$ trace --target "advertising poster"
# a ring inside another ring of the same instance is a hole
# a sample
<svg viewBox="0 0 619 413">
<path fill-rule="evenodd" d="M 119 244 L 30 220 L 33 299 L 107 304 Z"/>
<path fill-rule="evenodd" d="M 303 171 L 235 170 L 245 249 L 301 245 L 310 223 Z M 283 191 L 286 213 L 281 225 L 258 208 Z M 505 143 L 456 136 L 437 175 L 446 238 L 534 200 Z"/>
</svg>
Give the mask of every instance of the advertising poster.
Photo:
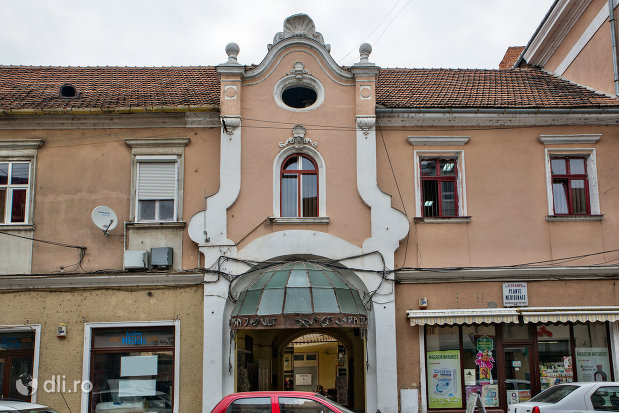
<svg viewBox="0 0 619 413">
<path fill-rule="evenodd" d="M 600 348 L 577 348 L 575 349 L 576 357 L 576 365 L 578 376 L 578 380 L 587 382 L 594 381 L 606 381 L 610 380 L 610 370 L 608 348 L 604 347 Z"/>
<path fill-rule="evenodd" d="M 483 386 L 481 396 L 482 404 L 486 407 L 499 407 L 498 389 L 498 385 L 494 384 L 492 385 L 487 385 Z"/>
<path fill-rule="evenodd" d="M 460 350 L 450 350 L 446 351 L 436 351 L 427 353 L 428 396 L 428 408 L 462 408 L 462 396 L 461 387 L 458 382 L 460 375 Z"/>
</svg>

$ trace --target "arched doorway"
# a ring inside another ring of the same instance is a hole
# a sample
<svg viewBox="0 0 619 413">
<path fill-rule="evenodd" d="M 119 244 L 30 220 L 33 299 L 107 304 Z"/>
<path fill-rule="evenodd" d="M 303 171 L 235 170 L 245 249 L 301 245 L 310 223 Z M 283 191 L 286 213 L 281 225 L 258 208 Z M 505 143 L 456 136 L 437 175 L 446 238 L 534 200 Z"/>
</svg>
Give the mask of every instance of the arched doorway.
<svg viewBox="0 0 619 413">
<path fill-rule="evenodd" d="M 258 269 L 246 279 L 231 315 L 230 321 L 235 347 L 235 391 L 292 390 L 318 392 L 356 411 L 365 411 L 365 337 L 367 322 L 367 312 L 362 299 L 364 292 L 353 287 L 346 277 L 345 269 L 329 266 L 307 261 L 292 261 Z"/>
</svg>

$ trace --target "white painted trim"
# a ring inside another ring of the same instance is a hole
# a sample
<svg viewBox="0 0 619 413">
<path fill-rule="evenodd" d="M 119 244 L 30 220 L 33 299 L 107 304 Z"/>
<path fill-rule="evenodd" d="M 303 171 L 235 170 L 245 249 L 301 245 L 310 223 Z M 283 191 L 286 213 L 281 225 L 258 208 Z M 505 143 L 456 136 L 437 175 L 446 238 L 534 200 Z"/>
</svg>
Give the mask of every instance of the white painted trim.
<svg viewBox="0 0 619 413">
<path fill-rule="evenodd" d="M 598 142 L 602 136 L 602 134 L 575 134 L 573 135 L 540 135 L 538 139 L 541 143 L 546 144 L 594 144 Z"/>
<path fill-rule="evenodd" d="M 458 201 L 458 216 L 463 218 L 467 216 L 466 187 L 466 177 L 464 157 L 464 150 L 449 151 L 435 150 L 414 150 L 414 172 L 415 176 L 414 180 L 416 201 L 415 205 L 416 217 L 422 217 L 422 202 L 421 183 L 420 158 L 445 157 L 452 157 L 457 159 L 458 176 L 457 177 Z M 444 220 L 440 219 L 440 222 L 446 223 L 450 220 Z"/>
<path fill-rule="evenodd" d="M 245 72 L 244 79 L 253 79 L 258 78 L 265 74 L 269 67 L 274 67 L 278 66 L 279 61 L 274 65 L 275 58 L 283 49 L 299 45 L 304 46 L 318 53 L 319 59 L 316 55 L 316 59 L 327 73 L 332 72 L 347 80 L 353 78 L 353 74 L 341 68 L 322 44 L 312 39 L 305 37 L 290 37 L 276 43 L 270 50 L 262 61 L 255 69 Z M 304 51 L 309 54 L 307 50 L 299 49 L 288 51 Z M 327 64 L 327 69 L 323 66 L 321 60 Z M 284 54 L 280 59 L 283 58 Z"/>
<path fill-rule="evenodd" d="M 543 67 L 562 42 L 588 6 L 591 0 L 564 0 L 557 3 L 546 20 L 542 24 L 535 36 L 531 39 L 530 43 L 525 51 L 524 58 L 530 64 Z"/>
<path fill-rule="evenodd" d="M 0 333 L 9 332 L 29 332 L 34 331 L 35 335 L 33 361 L 33 372 L 32 377 L 34 382 L 39 380 L 40 349 L 41 333 L 41 324 L 29 324 L 27 325 L 0 325 Z M 36 403 L 38 391 L 35 391 L 31 396 L 31 402 Z M 38 387 L 42 389 L 42 384 Z"/>
<path fill-rule="evenodd" d="M 137 161 L 150 162 L 176 162 L 178 158 L 176 155 L 140 155 L 136 156 Z"/>
<path fill-rule="evenodd" d="M 308 75 L 295 75 L 291 74 L 280 79 L 275 85 L 273 89 L 273 98 L 278 107 L 285 110 L 295 112 L 307 112 L 312 111 L 318 108 L 323 104 L 325 97 L 325 90 L 322 84 L 314 76 Z M 293 86 L 305 86 L 315 91 L 317 96 L 316 101 L 310 106 L 302 108 L 295 108 L 287 105 L 283 102 L 282 93 Z"/>
<path fill-rule="evenodd" d="M 608 8 L 608 4 L 605 3 L 584 32 L 557 67 L 555 73 L 562 76 L 576 58 L 601 27 L 607 22 L 610 14 Z M 618 0 L 614 0 L 613 8 L 617 8 Z"/>
<path fill-rule="evenodd" d="M 174 332 L 175 348 L 174 352 L 175 356 L 174 387 L 174 396 L 173 413 L 179 413 L 179 398 L 180 376 L 180 320 L 163 320 L 161 321 L 105 322 L 88 322 L 84 324 L 84 347 L 83 352 L 82 383 L 86 382 L 90 380 L 90 361 L 92 337 L 92 330 L 96 328 L 111 328 L 122 327 L 133 328 L 159 326 L 174 326 Z M 88 412 L 89 393 L 82 392 L 81 399 L 81 412 Z"/>
<path fill-rule="evenodd" d="M 329 224 L 329 217 L 276 217 L 272 216 L 274 217 L 269 217 L 270 221 L 274 224 Z"/>
<path fill-rule="evenodd" d="M 463 145 L 469 142 L 470 136 L 408 136 L 408 142 L 412 145 L 441 146 L 444 145 Z"/>
<path fill-rule="evenodd" d="M 581 155 L 587 157 L 587 171 L 589 190 L 590 215 L 600 215 L 599 191 L 598 186 L 596 159 L 596 148 L 580 148 L 576 149 L 570 148 L 544 148 L 547 195 L 548 216 L 554 216 L 554 199 L 552 189 L 552 185 L 550 157 L 554 155 L 561 155 L 576 156 Z"/>
<path fill-rule="evenodd" d="M 610 322 L 610 335 L 612 356 L 613 364 L 613 369 L 614 375 L 616 382 L 619 372 L 619 328 L 617 322 Z"/>
<path fill-rule="evenodd" d="M 419 324 L 419 342 L 420 378 L 419 378 L 421 397 L 421 413 L 427 413 L 427 385 L 426 381 L 427 379 L 426 366 L 425 343 L 425 326 Z"/>
<path fill-rule="evenodd" d="M 234 245 L 234 242 L 227 238 L 227 209 L 234 204 L 240 192 L 241 182 L 241 168 L 242 130 L 240 117 L 236 128 L 228 128 L 227 133 L 222 124 L 220 130 L 220 164 L 219 191 L 207 199 L 207 209 L 197 213 L 189 220 L 188 233 L 191 239 L 199 245 Z"/>
<path fill-rule="evenodd" d="M 14 151 L 19 150 L 26 151 L 30 151 L 30 156 L 34 156 L 36 154 L 36 150 L 42 146 L 44 142 L 42 139 L 16 139 L 12 140 L 0 140 L 0 151 Z"/>
<path fill-rule="evenodd" d="M 415 217 L 414 220 L 415 223 L 432 224 L 457 224 L 470 223 L 471 220 L 471 216 L 460 216 L 458 217 Z"/>
<path fill-rule="evenodd" d="M 308 155 L 316 162 L 318 170 L 318 195 L 319 199 L 318 214 L 322 217 L 327 217 L 326 188 L 326 164 L 321 154 L 314 148 L 308 145 L 303 145 L 298 147 L 294 145 L 283 148 L 276 156 L 273 165 L 273 218 L 280 218 L 281 213 L 280 209 L 281 187 L 280 171 L 282 162 L 289 156 L 295 153 L 300 153 Z"/>
<path fill-rule="evenodd" d="M 603 215 L 586 215 L 566 216 L 558 215 L 556 216 L 546 216 L 546 221 L 551 222 L 561 222 L 582 221 L 600 221 L 603 219 Z"/>
</svg>

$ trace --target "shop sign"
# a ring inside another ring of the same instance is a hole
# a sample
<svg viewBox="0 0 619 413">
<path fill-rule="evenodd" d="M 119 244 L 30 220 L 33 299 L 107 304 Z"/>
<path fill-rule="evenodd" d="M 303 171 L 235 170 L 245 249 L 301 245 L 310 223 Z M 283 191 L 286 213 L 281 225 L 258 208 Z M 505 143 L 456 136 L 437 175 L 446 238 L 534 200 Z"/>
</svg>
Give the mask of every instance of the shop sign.
<svg viewBox="0 0 619 413">
<path fill-rule="evenodd" d="M 576 364 L 579 381 L 608 381 L 610 378 L 610 374 L 609 353 L 607 347 L 595 348 L 579 348 L 575 348 L 576 358 Z"/>
<path fill-rule="evenodd" d="M 34 342 L 33 338 L 34 334 L 26 333 L 11 333 L 0 335 L 0 351 L 32 349 L 34 348 Z"/>
<path fill-rule="evenodd" d="M 95 331 L 94 336 L 94 348 L 125 347 L 163 346 L 169 346 L 174 345 L 174 335 L 173 330 L 164 331 L 160 330 L 137 329 L 135 330 L 105 330 Z"/>
<path fill-rule="evenodd" d="M 527 285 L 526 281 L 521 283 L 503 283 L 503 303 L 504 307 L 513 307 L 528 306 L 528 300 Z"/>
<path fill-rule="evenodd" d="M 428 379 L 428 388 L 429 408 L 458 408 L 462 406 L 462 400 L 461 385 L 458 383 L 460 375 L 460 350 L 449 350 L 447 351 L 436 351 L 427 353 Z"/>
<path fill-rule="evenodd" d="M 367 317 L 363 315 L 337 314 L 327 314 L 313 315 L 308 315 L 245 316 L 235 316 L 230 318 L 229 324 L 232 329 L 258 329 L 281 328 L 293 328 L 334 327 L 357 327 L 366 328 L 368 321 Z"/>
</svg>

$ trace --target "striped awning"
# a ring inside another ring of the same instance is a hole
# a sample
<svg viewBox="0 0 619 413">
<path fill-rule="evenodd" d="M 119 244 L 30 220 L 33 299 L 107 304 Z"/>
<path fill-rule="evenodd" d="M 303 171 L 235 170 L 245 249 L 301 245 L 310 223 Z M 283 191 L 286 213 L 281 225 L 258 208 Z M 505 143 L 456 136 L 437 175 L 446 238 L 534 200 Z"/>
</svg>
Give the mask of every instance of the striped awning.
<svg viewBox="0 0 619 413">
<path fill-rule="evenodd" d="M 531 308 L 519 308 L 518 311 L 522 315 L 524 323 L 529 323 L 568 322 L 585 322 L 608 321 L 619 321 L 619 307 L 553 307 Z"/>
<path fill-rule="evenodd" d="M 409 318 L 411 326 L 418 325 L 448 325 L 471 324 L 498 323 L 519 323 L 518 318 L 519 314 L 515 308 L 488 308 L 484 309 L 461 309 L 439 310 L 411 310 L 407 311 L 407 318 Z"/>
</svg>

